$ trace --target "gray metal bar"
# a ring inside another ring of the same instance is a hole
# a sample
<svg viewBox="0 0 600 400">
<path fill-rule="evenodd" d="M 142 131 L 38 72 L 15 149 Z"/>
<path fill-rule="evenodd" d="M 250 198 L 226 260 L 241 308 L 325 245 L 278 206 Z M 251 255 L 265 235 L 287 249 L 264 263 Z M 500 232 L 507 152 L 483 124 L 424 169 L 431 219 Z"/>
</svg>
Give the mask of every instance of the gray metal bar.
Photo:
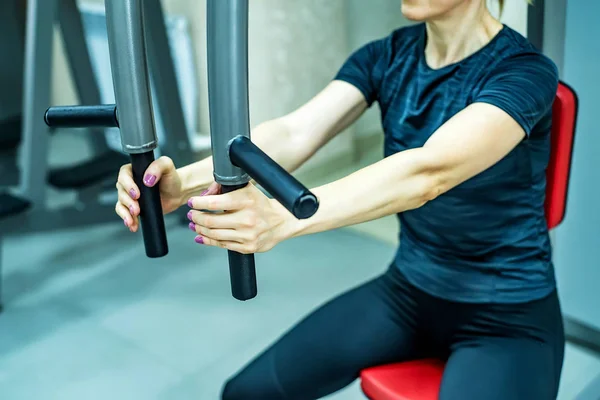
<svg viewBox="0 0 600 400">
<path fill-rule="evenodd" d="M 53 30 L 56 14 L 57 0 L 30 0 L 28 6 L 27 17 L 24 83 L 23 88 L 23 127 L 22 150 L 22 170 L 21 189 L 23 197 L 31 201 L 34 207 L 43 207 L 46 199 L 46 179 L 48 168 L 49 129 L 43 120 L 43 116 L 50 103 L 52 52 L 53 54 Z"/>
<path fill-rule="evenodd" d="M 165 256 L 168 252 L 168 246 L 160 197 L 159 186 L 147 187 L 144 183 L 144 174 L 148 167 L 154 160 L 154 150 L 158 145 L 154 122 L 146 56 L 144 10 L 142 0 L 106 0 L 106 10 L 108 38 L 119 124 L 123 149 L 131 154 L 133 177 L 140 191 L 140 219 L 147 256 L 152 258 Z"/>
<path fill-rule="evenodd" d="M 21 114 L 22 100 L 23 64 L 23 60 L 24 56 L 22 28 L 20 22 L 20 12 L 15 1 L 0 1 L 0 27 L 2 27 L 2 35 L 0 35 L 0 47 L 1 51 L 0 62 L 0 86 L 2 89 L 0 92 L 0 119 L 6 118 Z"/>
<path fill-rule="evenodd" d="M 186 165 L 196 161 L 188 136 L 188 129 L 183 110 L 183 106 L 178 84 L 177 77 L 167 32 L 166 20 L 160 0 L 145 0 L 143 4 L 144 8 L 144 21 L 146 34 L 148 55 L 148 63 L 153 92 L 152 94 L 158 108 L 165 134 L 161 141 L 160 147 L 162 153 L 169 156 L 175 160 L 177 165 Z"/>
<path fill-rule="evenodd" d="M 124 151 L 131 154 L 145 153 L 153 150 L 158 146 L 153 114 L 146 55 L 142 0 L 106 0 L 106 13 L 110 53 L 116 102 L 118 109 L 121 137 Z"/>
<path fill-rule="evenodd" d="M 564 316 L 564 322 L 565 336 L 568 341 L 595 353 L 600 357 L 600 331 L 589 325 L 575 319 L 575 318 L 568 316 Z"/>
<path fill-rule="evenodd" d="M 208 75 L 210 120 L 215 181 L 225 185 L 239 185 L 246 184 L 249 180 L 248 175 L 239 168 L 234 166 L 230 160 L 228 147 L 231 140 L 239 135 L 250 137 L 248 98 L 248 0 L 209 0 L 207 4 L 208 66 Z"/>
<path fill-rule="evenodd" d="M 86 42 L 83 24 L 81 16 L 75 0 L 61 0 L 60 3 L 58 16 L 70 69 L 81 105 L 97 105 L 102 103 L 100 91 L 96 77 L 94 72 L 88 47 Z M 90 129 L 90 135 L 89 139 L 95 154 L 100 154 L 109 150 L 109 149 L 103 129 Z"/>
<path fill-rule="evenodd" d="M 544 47 L 544 20 L 545 0 L 537 0 L 528 6 L 527 23 L 527 33 L 528 39 L 537 49 L 542 50 Z"/>
<path fill-rule="evenodd" d="M 566 25 L 566 12 L 567 0 L 553 0 L 544 2 L 545 7 L 544 14 L 544 35 L 543 52 L 555 62 L 559 70 L 561 79 L 564 73 Z"/>
</svg>

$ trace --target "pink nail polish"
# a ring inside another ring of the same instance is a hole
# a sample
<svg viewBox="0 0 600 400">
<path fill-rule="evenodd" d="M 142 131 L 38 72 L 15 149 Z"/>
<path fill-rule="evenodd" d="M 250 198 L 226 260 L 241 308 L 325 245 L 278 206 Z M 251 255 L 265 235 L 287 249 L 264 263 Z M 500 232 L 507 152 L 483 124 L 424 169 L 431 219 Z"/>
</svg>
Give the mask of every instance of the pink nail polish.
<svg viewBox="0 0 600 400">
<path fill-rule="evenodd" d="M 192 211 L 188 212 L 187 216 L 188 220 L 192 221 L 192 212 L 190 212 Z"/>
<path fill-rule="evenodd" d="M 135 190 L 134 189 L 130 189 L 129 193 L 131 198 L 134 199 L 136 199 L 137 194 Z"/>
<path fill-rule="evenodd" d="M 144 182 L 147 186 L 151 187 L 156 183 L 157 177 L 153 175 L 149 174 L 144 177 Z"/>
<path fill-rule="evenodd" d="M 210 191 L 206 190 L 204 191 L 200 194 L 200 196 L 204 196 Z"/>
<path fill-rule="evenodd" d="M 197 236 L 195 239 L 195 242 L 199 244 L 204 244 L 204 241 L 202 237 L 201 236 Z"/>
<path fill-rule="evenodd" d="M 132 204 L 129 208 L 130 212 L 132 216 L 135 215 L 135 210 Z"/>
<path fill-rule="evenodd" d="M 189 225 L 190 230 L 195 231 L 196 231 L 196 227 L 194 223 L 192 222 L 190 222 Z"/>
<path fill-rule="evenodd" d="M 189 199 L 187 203 L 190 208 L 193 208 L 193 200 L 191 199 Z"/>
<path fill-rule="evenodd" d="M 123 220 L 125 226 L 128 227 L 129 227 L 127 220 Z"/>
</svg>

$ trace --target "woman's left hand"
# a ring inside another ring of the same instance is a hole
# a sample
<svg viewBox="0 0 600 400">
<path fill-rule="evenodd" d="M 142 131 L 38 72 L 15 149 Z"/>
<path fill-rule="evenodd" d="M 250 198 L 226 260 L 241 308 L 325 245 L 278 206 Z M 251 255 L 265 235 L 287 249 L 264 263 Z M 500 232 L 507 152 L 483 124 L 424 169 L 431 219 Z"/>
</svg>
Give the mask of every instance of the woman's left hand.
<svg viewBox="0 0 600 400">
<path fill-rule="evenodd" d="M 213 184 L 204 196 L 192 197 L 187 204 L 193 209 L 187 214 L 190 221 L 190 229 L 197 233 L 196 242 L 205 245 L 221 247 L 244 254 L 266 252 L 287 238 L 287 232 L 293 216 L 276 201 L 269 198 L 250 182 L 246 187 L 226 194 L 217 194 L 221 189 Z"/>
</svg>

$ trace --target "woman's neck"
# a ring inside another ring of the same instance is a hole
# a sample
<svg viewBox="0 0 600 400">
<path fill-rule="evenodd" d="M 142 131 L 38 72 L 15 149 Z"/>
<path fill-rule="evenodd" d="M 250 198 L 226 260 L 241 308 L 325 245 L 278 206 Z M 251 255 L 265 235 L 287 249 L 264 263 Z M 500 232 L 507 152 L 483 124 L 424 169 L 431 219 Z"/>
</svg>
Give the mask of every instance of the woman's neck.
<svg viewBox="0 0 600 400">
<path fill-rule="evenodd" d="M 427 42 L 425 53 L 427 64 L 432 68 L 437 69 L 460 61 L 476 52 L 490 42 L 504 26 L 489 13 L 484 1 L 476 2 L 465 2 L 441 17 L 427 22 Z"/>
</svg>

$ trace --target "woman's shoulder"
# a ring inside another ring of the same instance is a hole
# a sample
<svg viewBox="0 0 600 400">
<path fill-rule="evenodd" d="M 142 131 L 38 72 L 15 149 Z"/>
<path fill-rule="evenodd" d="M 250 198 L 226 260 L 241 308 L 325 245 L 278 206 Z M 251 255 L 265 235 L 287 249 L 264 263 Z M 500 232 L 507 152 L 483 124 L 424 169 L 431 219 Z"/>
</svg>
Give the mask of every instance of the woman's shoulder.
<svg viewBox="0 0 600 400">
<path fill-rule="evenodd" d="M 554 62 L 540 51 L 526 38 L 520 33 L 514 29 L 505 25 L 498 38 L 491 52 L 492 56 L 491 58 L 496 61 L 491 65 L 501 67 L 509 63 L 513 67 L 519 65 L 526 68 L 535 65 L 544 69 L 548 68 L 553 69 L 557 68 Z"/>
</svg>

